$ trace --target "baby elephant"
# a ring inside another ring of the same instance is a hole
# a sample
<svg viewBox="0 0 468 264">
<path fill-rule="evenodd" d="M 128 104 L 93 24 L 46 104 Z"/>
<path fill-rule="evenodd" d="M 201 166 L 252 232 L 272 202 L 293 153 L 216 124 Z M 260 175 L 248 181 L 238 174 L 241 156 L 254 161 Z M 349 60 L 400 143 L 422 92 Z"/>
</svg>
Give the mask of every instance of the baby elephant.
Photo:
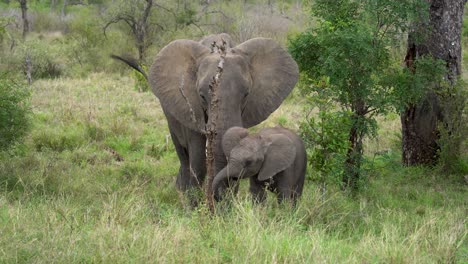
<svg viewBox="0 0 468 264">
<path fill-rule="evenodd" d="M 263 202 L 266 197 L 265 188 L 275 193 L 280 204 L 285 199 L 289 199 L 295 203 L 296 199 L 301 195 L 303 187 L 306 168 L 306 153 L 304 145 L 301 139 L 293 132 L 283 127 L 267 128 L 262 129 L 256 134 L 249 135 L 248 130 L 240 127 L 232 127 L 226 131 L 223 137 L 222 144 L 223 149 L 228 161 L 227 166 L 220 171 L 214 179 L 213 184 L 214 196 L 218 202 L 228 187 L 233 185 L 228 182 L 235 182 L 237 179 L 250 178 L 250 191 L 255 202 Z"/>
</svg>

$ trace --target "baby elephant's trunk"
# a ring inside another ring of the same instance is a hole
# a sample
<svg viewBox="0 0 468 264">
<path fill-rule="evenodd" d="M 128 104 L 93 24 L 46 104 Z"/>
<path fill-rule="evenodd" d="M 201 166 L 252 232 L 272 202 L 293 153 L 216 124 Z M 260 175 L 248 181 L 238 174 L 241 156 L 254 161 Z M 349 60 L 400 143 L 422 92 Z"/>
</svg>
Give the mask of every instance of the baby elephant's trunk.
<svg viewBox="0 0 468 264">
<path fill-rule="evenodd" d="M 214 197 L 216 201 L 220 201 L 222 198 L 222 196 L 225 191 L 228 187 L 228 182 L 227 167 L 225 167 L 216 175 L 213 181 L 212 186 L 214 194 Z"/>
</svg>

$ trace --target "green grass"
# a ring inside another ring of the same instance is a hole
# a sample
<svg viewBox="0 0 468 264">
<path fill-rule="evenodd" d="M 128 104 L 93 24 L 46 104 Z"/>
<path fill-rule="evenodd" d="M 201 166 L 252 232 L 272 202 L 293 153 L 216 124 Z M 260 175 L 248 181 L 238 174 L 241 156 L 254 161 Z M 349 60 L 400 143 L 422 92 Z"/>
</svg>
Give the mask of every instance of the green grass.
<svg viewBox="0 0 468 264">
<path fill-rule="evenodd" d="M 467 227 L 466 218 L 468 200 L 466 194 L 467 186 L 460 175 L 444 175 L 436 170 L 401 167 L 394 137 L 400 121 L 392 115 L 382 118 L 381 138 L 366 143 L 370 160 L 366 186 L 355 199 L 330 185 L 324 195 L 316 182 L 306 180 L 304 194 L 297 209 L 277 205 L 272 195 L 264 206 L 251 206 L 245 181 L 230 209 L 218 208 L 218 214 L 212 217 L 204 206 L 190 210 L 175 188 L 178 160 L 171 142 L 165 119 L 158 102 L 151 93 L 138 93 L 133 88 L 133 81 L 126 77 L 95 74 L 85 79 L 60 79 L 34 82 L 32 101 L 34 127 L 24 141 L 9 151 L 0 153 L 0 263 L 7 263 L 226 263 L 465 263 L 468 259 Z M 292 96 L 267 120 L 257 127 L 272 126 L 279 123 L 295 129 L 301 114 L 300 98 Z M 372 156 L 382 149 L 392 151 Z"/>
</svg>

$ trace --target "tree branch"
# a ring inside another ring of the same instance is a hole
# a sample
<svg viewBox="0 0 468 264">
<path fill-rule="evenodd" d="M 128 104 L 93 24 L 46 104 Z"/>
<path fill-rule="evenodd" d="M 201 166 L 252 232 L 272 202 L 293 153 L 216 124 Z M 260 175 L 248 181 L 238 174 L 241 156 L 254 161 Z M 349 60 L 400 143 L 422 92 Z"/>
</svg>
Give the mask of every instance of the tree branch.
<svg viewBox="0 0 468 264">
<path fill-rule="evenodd" d="M 181 79 L 179 86 L 179 90 L 182 96 L 186 102 L 188 106 L 189 107 L 191 120 L 194 124 L 198 124 L 195 114 L 195 113 L 190 102 L 184 92 L 183 87 L 184 89 L 184 84 L 185 76 L 183 75 L 182 74 Z"/>
<path fill-rule="evenodd" d="M 214 213 L 214 199 L 212 186 L 214 177 L 214 149 L 216 149 L 216 142 L 215 140 L 217 131 L 216 130 L 216 124 L 218 117 L 218 91 L 221 80 L 223 73 L 225 59 L 226 53 L 226 41 L 222 39 L 222 45 L 217 45 L 215 41 L 213 45 L 217 47 L 217 52 L 220 56 L 220 60 L 218 64 L 217 71 L 216 75 L 213 78 L 209 86 L 209 91 L 211 100 L 209 106 L 210 110 L 209 112 L 210 116 L 206 131 L 207 141 L 206 157 L 207 169 L 207 173 L 206 194 L 207 204 L 211 212 Z"/>
</svg>

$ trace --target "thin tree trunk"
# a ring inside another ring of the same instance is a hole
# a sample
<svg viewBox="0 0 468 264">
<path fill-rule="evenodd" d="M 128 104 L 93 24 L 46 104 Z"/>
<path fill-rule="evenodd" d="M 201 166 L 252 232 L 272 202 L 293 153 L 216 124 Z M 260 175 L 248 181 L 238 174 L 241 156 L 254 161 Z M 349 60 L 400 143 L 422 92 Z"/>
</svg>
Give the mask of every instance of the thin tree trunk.
<svg viewBox="0 0 468 264">
<path fill-rule="evenodd" d="M 362 157 L 362 152 L 363 148 L 362 143 L 362 132 L 361 134 L 357 122 L 355 121 L 352 126 L 349 133 L 349 138 L 350 146 L 347 153 L 347 158 L 345 162 L 345 169 L 343 177 L 343 183 L 345 188 L 349 188 L 351 191 L 355 191 L 358 189 L 358 185 L 360 177 L 360 169 Z"/>
<path fill-rule="evenodd" d="M 142 65 L 144 62 L 145 57 L 146 49 L 148 46 L 147 33 L 148 25 L 148 21 L 151 11 L 153 4 L 153 0 L 146 0 L 146 3 L 141 22 L 136 24 L 135 24 L 137 28 L 135 28 L 137 46 L 138 52 L 138 56 L 140 65 Z"/>
<path fill-rule="evenodd" d="M 19 0 L 19 1 L 21 8 L 23 24 L 23 31 L 22 35 L 23 39 L 24 39 L 30 30 L 29 27 L 29 22 L 27 16 L 27 0 Z"/>
<path fill-rule="evenodd" d="M 32 77 L 32 72 L 33 68 L 29 51 L 27 51 L 25 61 L 25 70 L 26 76 L 28 83 L 28 85 L 31 85 L 33 80 Z"/>
<path fill-rule="evenodd" d="M 456 83 L 457 79 L 461 73 L 461 35 L 464 7 L 466 0 L 428 0 L 430 8 L 430 18 L 429 25 L 419 26 L 413 29 L 408 36 L 408 43 L 407 54 L 405 60 L 407 67 L 413 67 L 413 61 L 424 55 L 429 54 L 436 58 L 441 59 L 447 62 L 448 73 L 446 77 L 452 86 Z M 437 141 L 439 138 L 438 123 L 447 121 L 444 116 L 444 108 L 438 95 L 434 92 L 428 94 L 418 105 L 411 105 L 405 109 L 401 115 L 402 131 L 402 160 L 405 165 L 435 164 L 438 159 L 438 154 L 440 147 Z M 417 41 L 418 36 L 424 35 L 428 27 L 430 31 L 422 43 Z"/>
<path fill-rule="evenodd" d="M 345 164 L 345 169 L 343 177 L 343 187 L 349 189 L 353 192 L 357 191 L 360 178 L 360 168 L 362 159 L 363 151 L 363 147 L 362 142 L 364 135 L 364 129 L 362 120 L 364 119 L 367 112 L 367 107 L 365 103 L 362 98 L 358 98 L 353 101 L 352 105 L 352 109 L 353 115 L 351 116 L 351 120 L 352 124 L 349 133 L 349 141 L 350 145 L 348 150 L 346 159 Z M 350 86 L 355 87 L 356 85 Z"/>
<path fill-rule="evenodd" d="M 62 10 L 61 11 L 61 15 L 62 19 L 64 18 L 66 14 L 67 0 L 63 0 Z"/>
<path fill-rule="evenodd" d="M 214 195 L 212 186 L 215 175 L 215 151 L 220 148 L 216 144 L 216 138 L 219 131 L 217 126 L 219 110 L 218 103 L 218 96 L 219 86 L 223 74 L 226 51 L 227 47 L 224 41 L 218 48 L 220 57 L 220 61 L 219 61 L 216 74 L 211 82 L 209 87 L 211 96 L 210 107 L 208 122 L 206 131 L 207 141 L 206 157 L 207 171 L 206 196 L 207 202 L 208 207 L 213 214 L 214 212 Z"/>
</svg>

